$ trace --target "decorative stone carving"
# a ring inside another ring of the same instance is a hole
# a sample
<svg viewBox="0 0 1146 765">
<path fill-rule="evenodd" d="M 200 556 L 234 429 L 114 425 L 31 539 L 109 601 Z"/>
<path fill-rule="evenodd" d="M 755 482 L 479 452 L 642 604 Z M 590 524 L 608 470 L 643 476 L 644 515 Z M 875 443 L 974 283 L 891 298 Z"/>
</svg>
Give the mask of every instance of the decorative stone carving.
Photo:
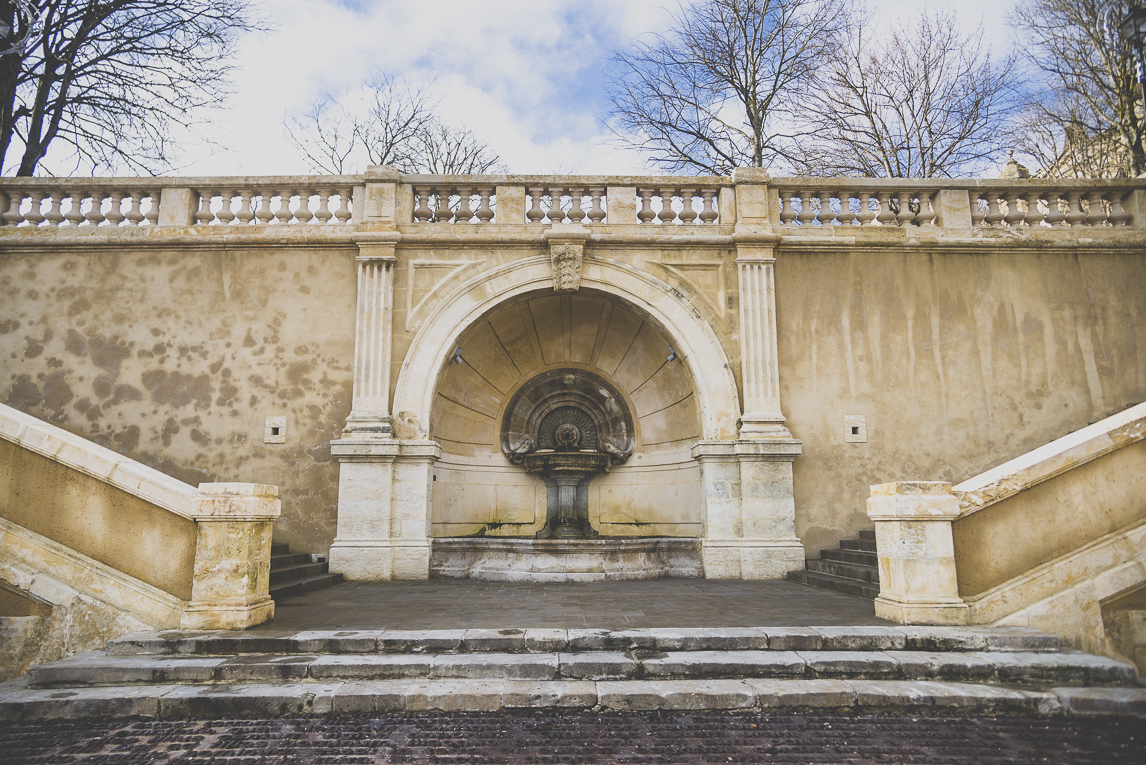
<svg viewBox="0 0 1146 765">
<path fill-rule="evenodd" d="M 554 292 L 574 292 L 579 290 L 583 250 L 583 246 L 578 243 L 560 243 L 551 245 L 550 251 L 553 268 Z"/>
</svg>

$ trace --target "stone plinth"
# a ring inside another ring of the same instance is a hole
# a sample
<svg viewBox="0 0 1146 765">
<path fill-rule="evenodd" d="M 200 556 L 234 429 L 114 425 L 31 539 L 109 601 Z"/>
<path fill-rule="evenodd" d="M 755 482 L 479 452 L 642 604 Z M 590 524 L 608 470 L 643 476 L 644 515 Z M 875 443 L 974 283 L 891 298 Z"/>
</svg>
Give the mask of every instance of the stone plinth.
<svg viewBox="0 0 1146 765">
<path fill-rule="evenodd" d="M 269 594 L 269 569 L 273 521 L 279 517 L 281 509 L 277 487 L 259 484 L 231 483 L 200 484 L 199 493 L 192 501 L 192 515 L 198 526 L 191 599 L 180 619 L 181 629 L 244 629 L 270 620 L 274 614 L 274 603 Z"/>
<path fill-rule="evenodd" d="M 703 577 L 700 540 L 691 538 L 534 539 L 477 537 L 473 538 L 439 538 L 432 541 L 430 576 L 436 578 L 463 578 L 500 581 L 551 582 L 640 580 L 673 577 Z"/>
</svg>

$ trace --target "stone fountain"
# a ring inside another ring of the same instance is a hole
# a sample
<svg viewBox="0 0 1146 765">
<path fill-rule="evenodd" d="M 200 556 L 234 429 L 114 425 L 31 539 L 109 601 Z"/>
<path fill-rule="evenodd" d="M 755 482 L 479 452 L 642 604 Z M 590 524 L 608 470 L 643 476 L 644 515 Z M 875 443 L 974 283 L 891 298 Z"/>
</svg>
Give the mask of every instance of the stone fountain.
<svg viewBox="0 0 1146 765">
<path fill-rule="evenodd" d="M 511 398 L 502 421 L 501 446 L 506 458 L 529 473 L 540 477 L 548 487 L 546 523 L 534 538 L 491 537 L 435 540 L 432 575 L 437 576 L 525 581 L 593 581 L 655 578 L 669 576 L 702 576 L 698 540 L 660 537 L 603 537 L 591 524 L 588 511 L 588 486 L 593 479 L 628 461 L 636 443 L 633 421 L 623 396 L 605 379 L 585 370 L 568 369 L 546 372 L 530 380 Z"/>
</svg>

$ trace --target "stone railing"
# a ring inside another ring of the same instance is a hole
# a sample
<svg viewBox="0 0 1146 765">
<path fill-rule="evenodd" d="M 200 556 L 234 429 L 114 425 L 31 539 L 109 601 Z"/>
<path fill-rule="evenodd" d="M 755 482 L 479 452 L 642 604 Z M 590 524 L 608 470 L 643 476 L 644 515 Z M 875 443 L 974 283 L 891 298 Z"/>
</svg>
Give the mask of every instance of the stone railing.
<svg viewBox="0 0 1146 765">
<path fill-rule="evenodd" d="M 933 624 L 996 623 L 1035 627 L 1057 633 L 1084 650 L 1110 653 L 1102 635 L 1102 604 L 1146 585 L 1146 425 L 1146 402 L 1070 434 L 952 487 L 945 482 L 902 482 L 872 486 L 867 515 L 875 522 L 881 591 L 876 603 L 876 615 L 902 623 Z"/>
<path fill-rule="evenodd" d="M 554 224 L 703 227 L 743 225 L 776 227 L 786 236 L 821 235 L 853 228 L 896 228 L 911 236 L 999 229 L 1036 232 L 1084 228 L 1146 227 L 1146 183 L 1139 179 L 1086 181 L 931 179 L 770 178 L 760 170 L 738 171 L 731 177 L 697 177 L 476 175 L 472 176 L 402 175 L 392 168 L 371 168 L 363 176 L 316 176 L 102 179 L 0 178 L 0 228 L 92 229 L 207 226 L 247 229 L 270 225 L 303 226 L 381 224 L 549 225 Z"/>
</svg>

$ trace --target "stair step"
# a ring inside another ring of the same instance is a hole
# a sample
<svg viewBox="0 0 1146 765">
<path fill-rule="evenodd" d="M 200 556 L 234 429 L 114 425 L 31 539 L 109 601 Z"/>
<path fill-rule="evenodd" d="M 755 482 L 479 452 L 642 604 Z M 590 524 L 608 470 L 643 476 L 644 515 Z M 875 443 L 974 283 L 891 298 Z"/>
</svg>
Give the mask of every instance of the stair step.
<svg viewBox="0 0 1146 765">
<path fill-rule="evenodd" d="M 1096 686 L 1136 685 L 1137 673 L 1132 664 L 1083 653 L 848 651 L 747 651 L 637 652 L 485 653 L 322 655 L 253 654 L 234 657 L 178 657 L 85 655 L 32 668 L 28 676 L 32 687 L 81 687 L 107 685 L 182 683 L 316 682 L 415 679 L 534 680 L 626 680 L 745 679 L 940 680 L 973 683 L 1001 683 L 1025 685 Z"/>
<path fill-rule="evenodd" d="M 840 541 L 840 548 L 847 550 L 855 550 L 871 552 L 876 552 L 876 542 L 872 539 L 848 539 Z"/>
<path fill-rule="evenodd" d="M 269 587 L 271 597 L 276 600 L 293 597 L 329 587 L 343 581 L 343 574 L 324 573 L 273 585 Z"/>
<path fill-rule="evenodd" d="M 327 684 L 313 683 L 133 686 L 82 688 L 67 694 L 54 690 L 27 690 L 0 697 L 0 722 L 50 718 L 138 716 L 171 719 L 207 716 L 254 716 L 358 712 L 373 713 L 440 710 L 445 711 L 489 711 L 544 707 L 571 710 L 604 709 L 621 712 L 664 709 L 751 709 L 763 712 L 794 711 L 813 707 L 826 712 L 935 714 L 935 708 L 959 709 L 961 714 L 982 715 L 1007 714 L 1029 716 L 1057 713 L 1067 715 L 1143 715 L 1146 711 L 1146 689 L 1057 687 L 1042 689 L 1022 689 L 949 682 L 750 679 L 746 680 L 608 681 L 397 680 Z"/>
<path fill-rule="evenodd" d="M 879 583 L 878 568 L 873 566 L 854 564 L 820 559 L 822 560 L 806 560 L 806 570 L 838 577 L 869 583 Z"/>
<path fill-rule="evenodd" d="M 303 553 L 289 553 L 287 554 L 272 555 L 270 559 L 270 568 L 272 572 L 278 569 L 301 564 L 306 564 L 311 562 L 311 555 Z"/>
<path fill-rule="evenodd" d="M 859 536 L 861 539 L 876 540 L 876 533 L 874 529 L 870 530 L 859 530 Z"/>
<path fill-rule="evenodd" d="M 857 551 L 855 550 L 825 549 L 820 551 L 820 559 L 877 567 L 878 565 L 878 558 L 877 554 L 873 552 Z"/>
<path fill-rule="evenodd" d="M 1059 649 L 1059 639 L 1051 634 L 1023 627 L 834 626 L 822 627 L 695 628 L 681 629 L 656 628 L 627 630 L 569 629 L 341 630 L 307 630 L 293 635 L 255 632 L 139 632 L 107 642 L 108 656 L 228 656 L 258 654 L 339 654 L 540 653 L 652 651 L 668 652 L 695 651 L 939 651 L 951 653 L 988 651 L 1051 652 Z"/>
<path fill-rule="evenodd" d="M 879 585 L 866 583 L 851 579 L 810 571 L 792 571 L 786 576 L 789 580 L 864 598 L 874 600 L 879 594 Z"/>
<path fill-rule="evenodd" d="M 270 585 L 275 585 L 309 578 L 319 575 L 328 573 L 328 563 L 309 563 L 309 556 L 305 556 L 307 562 L 284 566 L 272 567 L 270 571 Z"/>
<path fill-rule="evenodd" d="M 280 543 L 272 543 L 271 548 L 271 554 L 272 556 L 289 554 L 289 545 Z"/>
</svg>

